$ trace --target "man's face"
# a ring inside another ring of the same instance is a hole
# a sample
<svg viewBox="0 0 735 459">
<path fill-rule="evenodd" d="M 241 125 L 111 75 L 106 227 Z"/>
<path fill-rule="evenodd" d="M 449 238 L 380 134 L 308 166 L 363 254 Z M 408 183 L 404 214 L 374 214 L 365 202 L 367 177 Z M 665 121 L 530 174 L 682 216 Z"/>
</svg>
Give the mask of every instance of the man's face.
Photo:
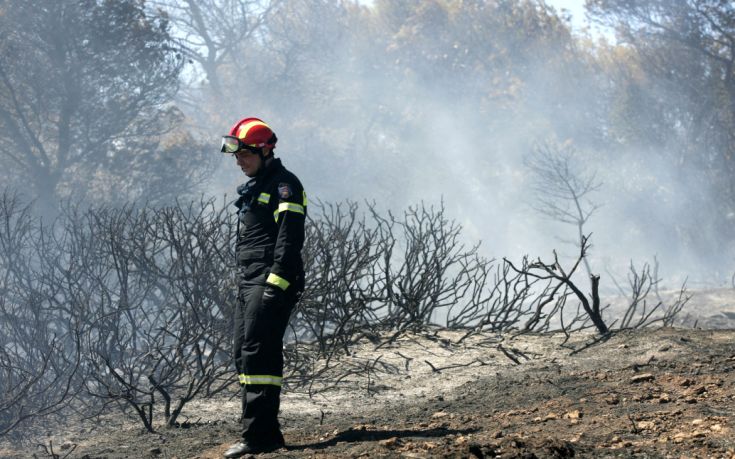
<svg viewBox="0 0 735 459">
<path fill-rule="evenodd" d="M 258 172 L 261 166 L 262 161 L 259 155 L 255 153 L 245 150 L 241 150 L 235 153 L 235 157 L 238 165 L 245 174 L 249 177 L 254 177 Z"/>
</svg>

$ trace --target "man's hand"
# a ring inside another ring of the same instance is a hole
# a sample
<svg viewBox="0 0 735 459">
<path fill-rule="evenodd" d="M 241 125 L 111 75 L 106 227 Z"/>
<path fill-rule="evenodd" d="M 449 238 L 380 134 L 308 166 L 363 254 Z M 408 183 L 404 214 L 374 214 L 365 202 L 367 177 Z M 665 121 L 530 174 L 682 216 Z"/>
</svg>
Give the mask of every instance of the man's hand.
<svg viewBox="0 0 735 459">
<path fill-rule="evenodd" d="M 278 307 L 282 302 L 284 291 L 277 287 L 267 284 L 263 292 L 262 300 L 264 305 L 268 307 Z"/>
</svg>

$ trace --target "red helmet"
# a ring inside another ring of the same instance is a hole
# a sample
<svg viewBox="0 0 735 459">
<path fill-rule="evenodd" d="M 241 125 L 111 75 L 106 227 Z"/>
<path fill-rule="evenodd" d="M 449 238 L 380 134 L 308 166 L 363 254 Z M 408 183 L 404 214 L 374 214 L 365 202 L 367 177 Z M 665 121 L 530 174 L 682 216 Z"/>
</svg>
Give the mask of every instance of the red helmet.
<svg viewBox="0 0 735 459">
<path fill-rule="evenodd" d="M 236 137 L 245 144 L 252 147 L 259 148 L 268 147 L 274 149 L 277 141 L 276 135 L 266 123 L 259 119 L 251 117 L 243 119 L 234 125 L 230 131 L 229 135 Z"/>
</svg>

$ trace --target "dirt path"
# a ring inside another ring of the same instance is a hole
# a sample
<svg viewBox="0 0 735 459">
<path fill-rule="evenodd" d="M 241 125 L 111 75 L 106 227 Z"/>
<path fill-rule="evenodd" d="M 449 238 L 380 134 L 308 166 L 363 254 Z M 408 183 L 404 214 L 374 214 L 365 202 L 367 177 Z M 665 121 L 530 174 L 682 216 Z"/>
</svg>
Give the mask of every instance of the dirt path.
<svg viewBox="0 0 735 459">
<path fill-rule="evenodd" d="M 735 331 L 662 330 L 622 334 L 572 357 L 560 347 L 561 335 L 509 337 L 483 336 L 458 346 L 459 333 L 442 332 L 433 337 L 407 337 L 389 348 L 376 350 L 367 344 L 343 363 L 381 361 L 386 365 L 383 375 L 358 376 L 314 397 L 292 393 L 283 397 L 283 428 L 289 448 L 259 457 L 290 457 L 491 457 L 514 458 L 610 457 L 662 458 L 667 457 L 735 457 Z M 161 430 L 153 435 L 140 433 L 135 426 L 102 427 L 94 437 L 77 432 L 55 440 L 57 445 L 67 442 L 68 452 L 77 444 L 69 457 L 92 458 L 217 458 L 237 436 L 237 400 L 219 400 L 190 406 L 189 416 L 200 421 L 186 429 Z M 36 449 L 21 453 L 4 452 L 11 457 L 29 457 Z"/>
</svg>

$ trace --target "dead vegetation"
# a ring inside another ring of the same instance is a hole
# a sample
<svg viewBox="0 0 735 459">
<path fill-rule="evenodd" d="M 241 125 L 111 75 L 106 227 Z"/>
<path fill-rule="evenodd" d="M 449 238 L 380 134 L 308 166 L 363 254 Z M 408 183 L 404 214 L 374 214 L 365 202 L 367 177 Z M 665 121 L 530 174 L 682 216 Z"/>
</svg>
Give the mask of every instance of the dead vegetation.
<svg viewBox="0 0 735 459">
<path fill-rule="evenodd" d="M 133 416 L 151 433 L 157 424 L 175 426 L 187 402 L 219 393 L 235 383 L 230 372 L 230 312 L 234 303 L 231 242 L 234 229 L 226 207 L 207 201 L 165 208 L 136 207 L 79 209 L 69 205 L 61 217 L 50 225 L 36 218 L 15 196 L 4 194 L 0 206 L 0 267 L 2 298 L 0 305 L 0 373 L 4 389 L 0 403 L 0 427 L 6 435 L 23 437 L 34 422 L 83 411 L 88 422 L 115 411 Z M 350 354 L 355 344 L 367 339 L 378 349 L 389 346 L 408 333 L 432 337 L 438 328 L 462 331 L 460 343 L 479 333 L 492 332 L 534 333 L 561 330 L 568 336 L 594 326 L 602 339 L 619 330 L 670 323 L 687 300 L 684 290 L 675 302 L 648 307 L 647 298 L 657 281 L 647 268 L 632 272 L 631 301 L 621 321 L 605 319 L 594 279 L 590 298 L 583 294 L 573 276 L 589 249 L 586 236 L 574 265 L 565 269 L 555 255 L 552 263 L 524 258 L 519 266 L 508 260 L 498 262 L 480 257 L 476 246 L 463 246 L 460 226 L 446 217 L 443 206 L 417 205 L 400 215 L 382 214 L 370 204 L 364 214 L 356 203 L 313 205 L 304 257 L 309 276 L 307 289 L 291 321 L 286 352 L 289 389 L 314 392 L 314 380 L 328 380 L 333 387 L 358 375 L 374 382 L 381 375 L 396 373 L 401 367 L 380 359 L 347 365 L 335 357 Z M 492 344 L 509 360 L 520 364 L 527 356 L 500 342 Z M 446 368 L 429 363 L 436 374 Z"/>
</svg>

